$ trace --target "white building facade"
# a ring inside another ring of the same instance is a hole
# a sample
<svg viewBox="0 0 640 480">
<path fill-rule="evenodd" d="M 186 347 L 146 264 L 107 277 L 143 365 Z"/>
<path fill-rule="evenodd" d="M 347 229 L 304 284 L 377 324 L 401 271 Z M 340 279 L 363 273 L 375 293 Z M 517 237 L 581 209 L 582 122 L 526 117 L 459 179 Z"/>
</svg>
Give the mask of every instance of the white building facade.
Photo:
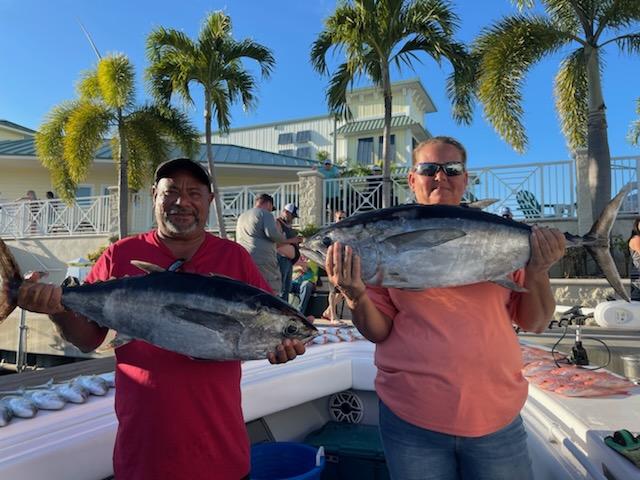
<svg viewBox="0 0 640 480">
<path fill-rule="evenodd" d="M 316 160 L 321 151 L 337 163 L 367 165 L 381 163 L 384 108 L 382 92 L 375 86 L 351 90 L 346 94 L 347 104 L 352 116 L 348 121 L 328 115 L 281 121 L 247 127 L 232 129 L 227 133 L 215 132 L 211 139 L 213 143 L 238 145 L 302 158 Z M 410 165 L 413 146 L 431 136 L 425 126 L 425 115 L 436 111 L 436 106 L 418 79 L 395 82 L 392 86 L 392 111 L 391 140 L 394 163 L 401 167 Z"/>
</svg>

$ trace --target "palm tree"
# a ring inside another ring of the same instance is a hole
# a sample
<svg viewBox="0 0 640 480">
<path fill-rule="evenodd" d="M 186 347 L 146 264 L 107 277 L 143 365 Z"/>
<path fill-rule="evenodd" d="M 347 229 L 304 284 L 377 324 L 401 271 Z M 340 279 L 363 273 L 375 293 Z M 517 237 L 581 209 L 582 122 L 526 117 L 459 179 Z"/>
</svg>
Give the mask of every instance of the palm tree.
<svg viewBox="0 0 640 480">
<path fill-rule="evenodd" d="M 632 144 L 636 145 L 640 145 L 640 119 L 633 121 L 631 127 L 629 134 L 629 138 Z M 636 104 L 636 112 L 640 117 L 640 97 Z"/>
<path fill-rule="evenodd" d="M 457 88 L 468 73 L 468 57 L 465 47 L 452 39 L 459 19 L 443 0 L 343 0 L 325 23 L 325 28 L 312 45 L 311 63 L 320 74 L 328 74 L 326 59 L 329 49 L 346 50 L 346 61 L 338 67 L 330 80 L 326 96 L 330 110 L 347 118 L 351 117 L 346 102 L 346 90 L 362 75 L 366 75 L 382 90 L 384 101 L 383 154 L 383 207 L 390 207 L 391 181 L 390 177 L 391 163 L 390 134 L 392 110 L 392 97 L 390 71 L 394 63 L 400 70 L 402 62 L 409 67 L 421 51 L 440 63 L 444 57 L 453 65 L 454 71 L 448 79 L 448 92 L 454 103 L 454 117 L 460 121 L 469 121 L 471 116 L 468 93 Z"/>
<path fill-rule="evenodd" d="M 518 152 L 525 151 L 527 138 L 522 122 L 521 87 L 528 69 L 546 56 L 568 48 L 572 49 L 561 62 L 555 80 L 556 108 L 560 116 L 562 129 L 571 150 L 587 147 L 589 167 L 589 183 L 594 219 L 598 216 L 611 197 L 611 172 L 604 99 L 601 84 L 601 72 L 604 66 L 601 60 L 605 47 L 615 45 L 621 51 L 627 53 L 640 53 L 640 31 L 630 32 L 631 26 L 636 27 L 640 19 L 640 2 L 636 0 L 542 0 L 545 15 L 522 13 L 525 8 L 533 6 L 534 0 L 515 0 L 521 13 L 502 19 L 481 33 L 475 42 L 473 51 L 479 59 L 479 68 L 475 86 L 486 116 L 499 134 Z"/>
<path fill-rule="evenodd" d="M 272 53 L 269 49 L 249 39 L 238 41 L 231 36 L 232 23 L 230 17 L 220 11 L 211 13 L 205 18 L 197 40 L 193 41 L 180 31 L 160 27 L 151 32 L 147 39 L 147 55 L 151 65 L 147 70 L 147 79 L 151 92 L 156 99 L 164 104 L 169 105 L 172 95 L 177 94 L 187 105 L 193 105 L 190 87 L 192 83 L 200 84 L 204 90 L 205 137 L 207 157 L 213 190 L 215 195 L 215 205 L 220 236 L 226 239 L 226 231 L 222 213 L 222 206 L 215 174 L 213 152 L 211 144 L 211 123 L 214 112 L 219 129 L 224 132 L 228 131 L 230 126 L 230 106 L 240 99 L 245 110 L 252 107 L 255 99 L 255 80 L 243 66 L 242 59 L 255 60 L 260 65 L 263 78 L 268 78 L 275 63 Z"/>
<path fill-rule="evenodd" d="M 78 85 L 79 99 L 61 104 L 52 109 L 35 137 L 36 151 L 43 165 L 50 170 L 53 183 L 61 198 L 67 201 L 74 200 L 77 185 L 84 180 L 97 151 L 104 143 L 106 138 L 111 137 L 112 156 L 117 162 L 118 174 L 119 222 L 118 231 L 120 239 L 127 235 L 128 201 L 128 188 L 139 190 L 157 165 L 168 158 L 172 148 L 169 139 L 173 139 L 184 152 L 191 156 L 197 147 L 198 132 L 190 123 L 187 116 L 173 109 L 160 109 L 154 105 L 134 106 L 134 75 L 133 66 L 124 54 L 111 54 L 99 60 L 95 69 L 85 72 Z"/>
</svg>

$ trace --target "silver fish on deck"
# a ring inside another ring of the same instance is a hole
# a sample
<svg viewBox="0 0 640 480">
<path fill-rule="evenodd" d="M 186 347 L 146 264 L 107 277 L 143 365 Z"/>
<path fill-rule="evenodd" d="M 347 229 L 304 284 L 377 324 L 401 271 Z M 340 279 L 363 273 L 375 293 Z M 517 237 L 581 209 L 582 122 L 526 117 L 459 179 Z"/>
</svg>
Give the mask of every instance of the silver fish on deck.
<svg viewBox="0 0 640 480">
<path fill-rule="evenodd" d="M 60 384 L 52 385 L 51 388 L 54 391 L 68 402 L 72 403 L 77 404 L 85 403 L 90 395 L 89 390 L 82 386 L 75 383 L 72 382 Z"/>
<path fill-rule="evenodd" d="M 146 275 L 122 278 L 93 284 L 62 288 L 62 304 L 68 309 L 84 316 L 127 337 L 143 340 L 162 348 L 203 360 L 244 360 L 263 359 L 285 339 L 296 339 L 305 342 L 317 335 L 317 330 L 301 313 L 284 301 L 260 289 L 230 278 L 169 271 L 154 271 Z M 16 307 L 17 293 L 23 281 L 18 267 L 7 246 L 0 239 L 0 276 L 3 285 L 0 291 L 0 322 Z M 132 262 L 141 269 L 154 270 L 142 262 Z"/>
<path fill-rule="evenodd" d="M 107 381 L 100 377 L 96 375 L 83 375 L 77 377 L 72 380 L 72 383 L 80 386 L 85 389 L 93 395 L 98 396 L 104 396 L 108 392 L 109 388 Z"/>
<path fill-rule="evenodd" d="M 43 389 L 39 390 L 29 390 L 24 392 L 23 396 L 31 401 L 39 410 L 61 410 L 66 404 L 66 400 L 56 392 L 52 390 L 46 390 Z"/>
<path fill-rule="evenodd" d="M 9 395 L 11 396 L 6 396 L 0 399 L 1 404 L 2 403 L 12 411 L 13 416 L 21 418 L 31 418 L 35 416 L 38 410 L 34 403 L 27 398 L 15 395 Z"/>
<path fill-rule="evenodd" d="M 301 245 L 302 254 L 324 266 L 327 248 L 335 242 L 350 246 L 361 259 L 363 281 L 369 285 L 403 289 L 420 289 L 466 285 L 484 281 L 491 281 L 515 290 L 522 290 L 507 277 L 510 273 L 525 266 L 529 260 L 531 227 L 527 224 L 510 220 L 475 209 L 453 206 L 412 204 L 383 209 L 353 216 L 324 228 Z M 607 206 L 588 234 L 581 237 L 565 233 L 568 247 L 584 246 L 594 258 L 615 291 L 625 300 L 630 301 L 609 251 L 609 234 L 623 199 L 634 185 L 630 184 L 623 188 Z"/>
</svg>

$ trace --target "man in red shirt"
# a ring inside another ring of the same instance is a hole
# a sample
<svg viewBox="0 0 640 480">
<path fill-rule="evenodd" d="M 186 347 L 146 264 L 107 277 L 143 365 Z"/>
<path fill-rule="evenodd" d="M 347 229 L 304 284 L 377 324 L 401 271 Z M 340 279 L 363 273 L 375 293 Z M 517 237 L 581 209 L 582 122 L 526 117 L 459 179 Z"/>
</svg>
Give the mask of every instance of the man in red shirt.
<svg viewBox="0 0 640 480">
<path fill-rule="evenodd" d="M 154 346 L 143 341 L 134 340 L 116 349 L 116 386 L 115 409 L 119 423 L 114 452 L 114 473 L 119 480 L 200 479 L 236 480 L 249 477 L 249 442 L 242 415 L 240 386 L 241 368 L 239 361 L 199 361 Z M 154 208 L 157 230 L 126 238 L 110 246 L 98 260 L 87 278 L 88 283 L 143 273 L 129 261 L 140 260 L 167 268 L 178 259 L 184 259 L 182 271 L 206 275 L 214 273 L 228 276 L 271 292 L 247 251 L 235 242 L 221 239 L 204 231 L 213 195 L 208 174 L 200 165 L 187 159 L 174 159 L 160 165 L 156 171 L 153 192 Z M 26 281 L 19 294 L 18 305 L 29 310 L 48 314 L 64 338 L 85 352 L 92 351 L 104 341 L 107 330 L 86 318 L 65 309 L 60 303 L 60 287 Z M 304 345 L 298 341 L 286 341 L 267 357 L 271 363 L 283 363 L 305 352 Z"/>
</svg>

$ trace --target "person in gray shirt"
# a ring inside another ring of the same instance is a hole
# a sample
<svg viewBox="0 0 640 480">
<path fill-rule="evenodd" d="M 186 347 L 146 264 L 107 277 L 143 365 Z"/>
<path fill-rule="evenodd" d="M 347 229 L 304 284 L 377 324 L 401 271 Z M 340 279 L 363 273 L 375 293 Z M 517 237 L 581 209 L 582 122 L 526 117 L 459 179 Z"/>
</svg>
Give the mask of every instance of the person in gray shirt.
<svg viewBox="0 0 640 480">
<path fill-rule="evenodd" d="M 242 213 L 238 219 L 236 227 L 236 241 L 249 252 L 264 278 L 271 287 L 275 296 L 281 292 L 282 280 L 276 254 L 276 244 L 297 244 L 301 243 L 301 236 L 287 239 L 282 231 L 278 227 L 275 219 L 271 212 L 274 210 L 274 200 L 269 194 L 262 194 L 256 197 L 254 208 Z"/>
</svg>

